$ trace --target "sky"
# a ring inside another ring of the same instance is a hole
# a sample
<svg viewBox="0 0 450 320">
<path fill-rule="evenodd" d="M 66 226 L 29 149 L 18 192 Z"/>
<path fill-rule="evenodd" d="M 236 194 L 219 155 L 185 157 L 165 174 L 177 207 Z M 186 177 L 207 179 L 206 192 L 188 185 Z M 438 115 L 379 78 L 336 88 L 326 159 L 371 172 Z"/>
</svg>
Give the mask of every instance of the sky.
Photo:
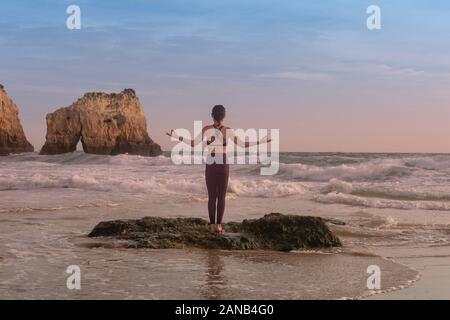
<svg viewBox="0 0 450 320">
<path fill-rule="evenodd" d="M 166 150 L 170 150 L 172 144 L 164 133 L 171 128 L 185 128 L 193 130 L 193 121 L 200 120 L 209 124 L 211 106 L 222 103 L 227 109 L 226 123 L 233 128 L 263 128 L 280 130 L 280 146 L 282 151 L 327 152 L 450 152 L 450 26 L 450 1 L 444 0 L 316 0 L 131 0 L 127 1 L 49 0 L 2 0 L 0 8 L 0 82 L 19 107 L 22 124 L 30 142 L 39 150 L 45 141 L 45 115 L 59 108 L 69 105 L 88 91 L 120 92 L 125 88 L 135 89 L 145 109 L 150 136 Z M 81 30 L 70 30 L 66 27 L 67 7 L 73 3 L 81 8 Z M 381 30 L 368 30 L 366 8 L 373 4 L 381 8 Z"/>
</svg>

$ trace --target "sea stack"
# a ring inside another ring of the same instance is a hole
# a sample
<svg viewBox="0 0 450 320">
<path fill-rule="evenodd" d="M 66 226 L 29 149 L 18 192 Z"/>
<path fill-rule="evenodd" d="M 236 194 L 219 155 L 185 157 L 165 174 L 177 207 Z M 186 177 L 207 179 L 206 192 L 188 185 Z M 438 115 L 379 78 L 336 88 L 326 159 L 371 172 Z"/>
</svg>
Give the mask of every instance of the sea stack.
<svg viewBox="0 0 450 320">
<path fill-rule="evenodd" d="M 3 156 L 11 154 L 29 152 L 33 152 L 34 150 L 33 146 L 27 141 L 21 124 L 19 118 L 18 108 L 6 92 L 3 85 L 0 85 L 0 156 Z"/>
<path fill-rule="evenodd" d="M 120 93 L 113 93 L 109 94 L 99 92 L 87 93 L 69 107 L 61 108 L 46 116 L 47 126 L 46 142 L 40 153 L 45 154 L 60 154 L 75 151 L 77 144 L 81 140 L 84 152 L 94 154 L 110 155 L 125 154 L 148 156 L 157 156 L 162 154 L 161 147 L 150 138 L 147 131 L 147 121 L 141 104 L 134 90 L 126 89 Z"/>
</svg>

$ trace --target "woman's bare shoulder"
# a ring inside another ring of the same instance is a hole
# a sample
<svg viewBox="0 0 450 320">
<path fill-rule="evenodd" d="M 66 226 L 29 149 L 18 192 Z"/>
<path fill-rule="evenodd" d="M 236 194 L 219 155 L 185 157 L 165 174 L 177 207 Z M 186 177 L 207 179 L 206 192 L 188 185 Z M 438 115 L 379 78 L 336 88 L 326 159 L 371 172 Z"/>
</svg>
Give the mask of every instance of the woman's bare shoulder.
<svg viewBox="0 0 450 320">
<path fill-rule="evenodd" d="M 204 131 L 214 128 L 214 126 L 212 125 L 207 125 L 205 126 L 204 126 L 202 130 Z"/>
</svg>

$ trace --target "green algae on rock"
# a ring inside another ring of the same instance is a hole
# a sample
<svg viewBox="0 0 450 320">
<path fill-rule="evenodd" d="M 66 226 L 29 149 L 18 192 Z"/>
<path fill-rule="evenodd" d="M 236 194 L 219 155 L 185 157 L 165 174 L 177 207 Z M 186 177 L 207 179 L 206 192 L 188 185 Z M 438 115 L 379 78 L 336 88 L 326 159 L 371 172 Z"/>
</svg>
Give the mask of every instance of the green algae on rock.
<svg viewBox="0 0 450 320">
<path fill-rule="evenodd" d="M 208 249 L 241 250 L 267 250 L 288 251 L 309 248 L 323 248 L 341 246 L 341 242 L 330 230 L 323 219 L 319 217 L 315 217 L 291 215 L 285 215 L 277 213 L 271 213 L 259 219 L 244 220 L 242 223 L 232 222 L 224 224 L 224 233 L 219 235 L 212 233 L 209 229 L 209 224 L 206 220 L 198 218 L 173 218 L 147 217 L 137 220 L 120 220 L 101 222 L 90 232 L 89 237 L 113 237 L 119 240 L 128 240 L 128 247 L 160 249 L 194 247 Z"/>
</svg>

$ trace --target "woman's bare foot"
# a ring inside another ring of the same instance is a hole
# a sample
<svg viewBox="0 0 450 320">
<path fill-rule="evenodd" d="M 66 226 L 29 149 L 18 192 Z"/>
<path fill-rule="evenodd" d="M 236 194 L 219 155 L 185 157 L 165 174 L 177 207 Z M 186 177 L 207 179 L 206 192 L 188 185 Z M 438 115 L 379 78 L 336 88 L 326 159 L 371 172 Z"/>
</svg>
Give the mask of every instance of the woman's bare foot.
<svg viewBox="0 0 450 320">
<path fill-rule="evenodd" d="M 212 224 L 210 225 L 211 231 L 212 232 L 213 232 L 217 234 L 221 234 L 223 233 L 223 229 L 221 224 Z"/>
</svg>

